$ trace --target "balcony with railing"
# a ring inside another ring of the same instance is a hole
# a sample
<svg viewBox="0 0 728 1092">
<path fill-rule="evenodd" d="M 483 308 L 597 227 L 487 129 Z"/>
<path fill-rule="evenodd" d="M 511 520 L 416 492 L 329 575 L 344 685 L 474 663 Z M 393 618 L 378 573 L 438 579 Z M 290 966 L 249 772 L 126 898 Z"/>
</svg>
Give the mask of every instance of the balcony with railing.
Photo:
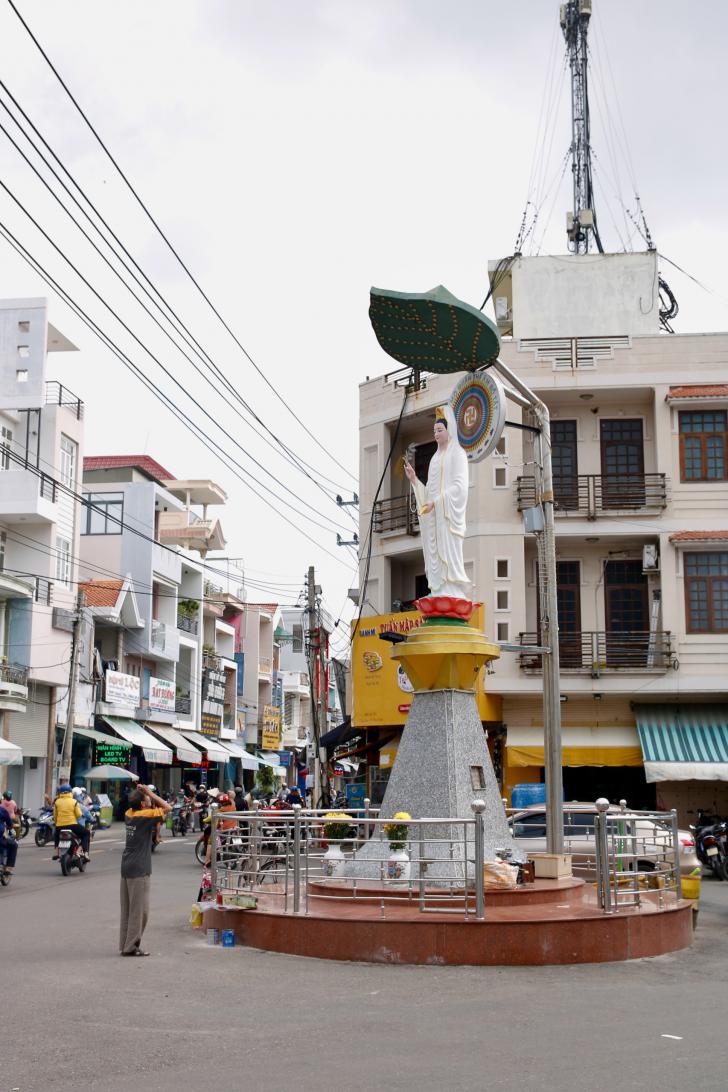
<svg viewBox="0 0 728 1092">
<path fill-rule="evenodd" d="M 169 659 L 177 660 L 179 653 L 179 635 L 176 627 L 161 621 L 153 619 L 151 623 L 150 638 L 150 649 L 153 654 L 163 656 Z"/>
<path fill-rule="evenodd" d="M 58 381 L 47 381 L 45 385 L 45 405 L 58 405 L 67 408 L 79 420 L 83 419 L 84 411 L 84 404 L 81 399 Z"/>
<path fill-rule="evenodd" d="M 581 515 L 591 520 L 610 515 L 637 513 L 658 512 L 667 506 L 667 476 L 661 473 L 627 473 L 622 475 L 589 474 L 585 475 L 554 475 L 554 508 L 556 516 Z M 530 476 L 523 476 L 516 479 L 516 497 L 519 511 L 537 505 L 536 480 Z"/>
<path fill-rule="evenodd" d="M 412 510 L 412 504 L 413 496 L 411 492 L 404 495 L 379 500 L 375 503 L 373 513 L 373 533 L 382 534 L 397 532 L 414 536 L 420 533 L 419 522 L 417 512 Z"/>
<path fill-rule="evenodd" d="M 587 674 L 594 678 L 613 672 L 650 673 L 665 673 L 672 664 L 671 632 L 667 631 L 635 631 L 628 633 L 618 633 L 599 631 L 583 631 L 572 633 L 560 633 L 559 638 L 560 673 Z M 539 635 L 534 632 L 521 632 L 518 643 L 524 648 L 519 654 L 519 666 L 528 673 L 538 673 L 542 671 L 542 655 L 531 650 L 539 645 Z"/>
<path fill-rule="evenodd" d="M 54 504 L 58 499 L 58 485 L 55 478 L 36 467 L 26 451 L 22 452 L 14 449 L 10 443 L 0 443 L 0 517 L 7 519 L 26 519 L 31 518 L 54 522 L 57 514 L 42 501 Z"/>
<path fill-rule="evenodd" d="M 178 612 L 177 617 L 177 626 L 178 630 L 191 635 L 196 635 L 198 632 L 198 619 L 182 612 Z"/>
<path fill-rule="evenodd" d="M 0 662 L 0 711 L 8 711 L 25 712 L 28 696 L 28 668 L 22 664 L 4 662 Z"/>
<path fill-rule="evenodd" d="M 218 672 L 222 672 L 222 661 L 220 657 L 212 652 L 203 650 L 202 664 L 203 670 L 206 670 Z"/>
<path fill-rule="evenodd" d="M 161 512 L 158 521 L 158 536 L 161 543 L 168 545 L 178 545 L 204 554 L 209 550 L 219 550 L 224 548 L 225 542 L 219 520 L 215 519 L 203 519 L 193 512 L 187 510 L 174 512 Z"/>
</svg>

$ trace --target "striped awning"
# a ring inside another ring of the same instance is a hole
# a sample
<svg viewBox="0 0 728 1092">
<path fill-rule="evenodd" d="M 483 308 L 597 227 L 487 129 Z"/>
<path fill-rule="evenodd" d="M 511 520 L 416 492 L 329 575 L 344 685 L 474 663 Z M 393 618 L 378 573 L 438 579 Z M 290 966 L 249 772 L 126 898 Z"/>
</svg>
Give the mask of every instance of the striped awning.
<svg viewBox="0 0 728 1092">
<path fill-rule="evenodd" d="M 648 782 L 671 780 L 713 780 L 728 781 L 728 704 L 657 704 L 653 705 L 636 705 L 634 709 Z"/>
</svg>

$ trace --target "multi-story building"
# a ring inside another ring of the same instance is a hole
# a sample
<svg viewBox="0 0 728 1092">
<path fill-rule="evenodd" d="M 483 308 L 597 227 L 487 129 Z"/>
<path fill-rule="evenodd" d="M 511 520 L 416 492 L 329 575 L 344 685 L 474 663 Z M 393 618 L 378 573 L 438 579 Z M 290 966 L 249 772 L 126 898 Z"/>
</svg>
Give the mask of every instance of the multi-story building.
<svg viewBox="0 0 728 1092">
<path fill-rule="evenodd" d="M 275 631 L 281 615 L 276 603 L 246 603 L 244 608 L 241 640 L 245 667 L 243 695 L 245 726 L 245 743 L 253 746 L 264 747 L 264 728 L 272 744 L 273 736 L 277 734 L 280 744 L 280 707 L 276 705 L 274 687 L 278 664 L 279 647 L 275 637 Z"/>
<path fill-rule="evenodd" d="M 0 301 L 0 733 L 22 749 L 23 764 L 0 769 L 0 777 L 28 807 L 37 807 L 51 782 L 57 728 L 65 730 L 73 612 L 76 596 L 80 527 L 78 493 L 82 453 L 84 404 L 57 381 L 47 379 L 49 353 L 75 351 L 75 346 L 48 321 L 47 304 L 42 298 Z"/>
<path fill-rule="evenodd" d="M 684 824 L 697 807 L 728 811 L 728 503 L 728 334 L 660 334 L 656 253 L 642 254 L 516 259 L 508 277 L 498 280 L 495 303 L 503 338 L 501 359 L 549 405 L 554 476 L 561 672 L 564 784 L 566 799 L 625 798 L 634 806 L 677 807 Z M 487 678 L 487 691 L 501 700 L 501 722 L 489 725 L 496 766 L 504 787 L 543 779 L 542 662 L 532 648 L 539 643 L 538 573 L 536 536 L 524 532 L 523 511 L 538 505 L 533 434 L 517 426 L 534 424 L 516 405 L 509 405 L 507 427 L 494 455 L 471 466 L 464 559 L 476 598 L 484 602 L 488 636 L 524 651 L 504 651 Z M 373 496 L 393 442 L 404 395 L 403 372 L 369 380 L 361 386 L 361 540 L 373 529 L 369 580 L 359 593 L 365 615 L 406 608 L 427 590 L 418 523 L 401 468 L 407 446 L 422 479 L 432 452 L 433 409 L 448 399 L 454 378 L 429 375 L 407 397 L 401 428 L 380 497 Z"/>
<path fill-rule="evenodd" d="M 104 649 L 113 636 L 102 631 L 95 640 L 101 655 L 106 694 L 96 696 L 95 716 L 134 746 L 132 760 L 153 767 L 154 780 L 162 787 L 176 787 L 189 775 L 199 780 L 202 767 L 210 784 L 233 779 L 235 759 L 244 759 L 241 747 L 236 749 L 237 664 L 234 653 L 234 628 L 222 618 L 225 608 L 223 589 L 207 578 L 207 551 L 223 549 L 225 542 L 218 519 L 208 519 L 207 507 L 226 503 L 225 491 L 210 481 L 177 480 L 149 456 L 99 456 L 84 460 L 84 495 L 88 505 L 85 535 L 81 540 L 82 570 L 87 594 L 97 595 L 109 572 L 133 590 L 141 625 L 115 627 L 116 649 Z M 123 712 L 116 707 L 125 687 L 127 696 Z M 140 731 L 160 736 L 143 739 Z M 117 699 L 109 701 L 109 686 Z"/>
</svg>

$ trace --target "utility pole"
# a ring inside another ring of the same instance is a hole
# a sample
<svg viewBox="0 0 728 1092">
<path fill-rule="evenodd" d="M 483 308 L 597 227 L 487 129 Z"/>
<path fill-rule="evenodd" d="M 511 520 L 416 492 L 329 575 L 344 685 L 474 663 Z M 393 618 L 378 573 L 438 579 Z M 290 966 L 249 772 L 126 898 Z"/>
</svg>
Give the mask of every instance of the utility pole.
<svg viewBox="0 0 728 1092">
<path fill-rule="evenodd" d="M 83 609 L 85 602 L 84 592 L 78 591 L 72 634 L 71 659 L 69 675 L 68 698 L 66 720 L 59 771 L 59 781 L 66 781 L 70 776 L 74 722 L 75 718 L 75 704 L 79 662 L 81 628 L 83 621 Z"/>
<path fill-rule="evenodd" d="M 318 624 L 317 595 L 320 591 L 315 582 L 315 569 L 311 565 L 308 570 L 307 589 L 308 643 L 307 647 L 311 700 L 311 720 L 314 752 L 313 767 L 314 786 L 313 791 L 313 806 L 317 807 L 321 797 L 320 737 L 321 733 L 320 704 L 321 671 L 320 650 L 320 628 Z"/>
<path fill-rule="evenodd" d="M 543 671 L 544 764 L 545 768 L 547 826 L 547 852 L 562 853 L 564 844 L 563 817 L 563 791 L 559 641 L 553 483 L 550 435 L 550 415 L 546 404 L 498 358 L 493 366 L 511 385 L 517 394 L 506 389 L 506 394 L 521 405 L 526 404 L 532 408 L 538 423 L 536 470 L 537 474 L 537 503 L 541 505 L 544 513 L 544 529 L 539 534 L 539 577 L 543 590 L 543 608 L 541 612 L 541 636 Z"/>
</svg>

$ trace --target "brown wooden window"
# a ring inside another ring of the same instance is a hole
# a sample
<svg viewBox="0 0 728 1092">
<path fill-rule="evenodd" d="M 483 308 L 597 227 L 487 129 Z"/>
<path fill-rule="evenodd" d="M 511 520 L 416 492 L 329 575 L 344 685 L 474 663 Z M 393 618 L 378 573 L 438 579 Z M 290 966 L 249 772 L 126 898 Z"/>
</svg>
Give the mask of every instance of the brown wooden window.
<svg viewBox="0 0 728 1092">
<path fill-rule="evenodd" d="M 728 551 L 721 552 L 685 553 L 684 561 L 687 631 L 694 633 L 719 633 L 728 632 Z"/>
<path fill-rule="evenodd" d="M 681 481 L 724 481 L 728 479 L 728 416 L 725 410 L 679 411 L 680 459 Z"/>
</svg>

